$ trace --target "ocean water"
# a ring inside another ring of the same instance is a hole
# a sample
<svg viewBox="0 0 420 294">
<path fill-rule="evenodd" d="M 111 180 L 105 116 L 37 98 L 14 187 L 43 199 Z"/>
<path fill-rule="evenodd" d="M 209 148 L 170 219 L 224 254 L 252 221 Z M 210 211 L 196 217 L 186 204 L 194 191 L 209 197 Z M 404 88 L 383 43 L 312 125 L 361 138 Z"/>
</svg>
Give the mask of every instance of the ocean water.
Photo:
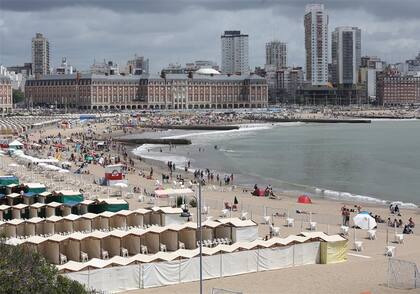
<svg viewBox="0 0 420 294">
<path fill-rule="evenodd" d="M 408 207 L 420 204 L 420 120 L 376 120 L 369 124 L 315 124 L 289 123 L 245 125 L 240 130 L 226 131 L 183 131 L 175 130 L 139 135 L 145 137 L 186 137 L 191 139 L 193 144 L 188 146 L 177 146 L 171 149 L 167 146 L 147 145 L 140 146 L 134 152 L 145 157 L 166 161 L 174 161 L 178 168 L 184 168 L 186 161 L 190 160 L 193 168 L 208 168 L 216 171 L 221 175 L 234 173 L 236 183 L 251 186 L 257 183 L 260 187 L 270 184 L 278 190 L 288 191 L 305 192 L 315 196 L 380 203 L 386 204 L 391 201 L 400 201 Z"/>
</svg>

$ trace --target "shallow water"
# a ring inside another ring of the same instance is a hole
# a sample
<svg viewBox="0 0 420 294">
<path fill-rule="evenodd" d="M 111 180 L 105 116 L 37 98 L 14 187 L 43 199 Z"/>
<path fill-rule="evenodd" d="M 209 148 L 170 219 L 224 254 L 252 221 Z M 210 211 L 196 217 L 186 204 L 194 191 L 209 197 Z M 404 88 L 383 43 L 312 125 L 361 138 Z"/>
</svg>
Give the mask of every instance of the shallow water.
<svg viewBox="0 0 420 294">
<path fill-rule="evenodd" d="M 271 184 L 278 189 L 303 191 L 332 198 L 350 198 L 364 201 L 383 202 L 378 199 L 393 201 L 420 203 L 420 121 L 391 121 L 381 120 L 366 124 L 311 124 L 293 123 L 257 125 L 249 125 L 237 131 L 170 131 L 155 133 L 151 136 L 168 137 L 189 137 L 193 144 L 189 146 L 178 146 L 169 150 L 168 146 L 142 146 L 135 152 L 146 157 L 176 162 L 177 167 L 183 168 L 189 158 L 194 168 L 207 168 L 218 171 L 221 175 L 234 173 L 237 183 L 252 185 L 257 182 L 260 186 Z M 199 147 L 205 151 L 199 152 Z"/>
</svg>

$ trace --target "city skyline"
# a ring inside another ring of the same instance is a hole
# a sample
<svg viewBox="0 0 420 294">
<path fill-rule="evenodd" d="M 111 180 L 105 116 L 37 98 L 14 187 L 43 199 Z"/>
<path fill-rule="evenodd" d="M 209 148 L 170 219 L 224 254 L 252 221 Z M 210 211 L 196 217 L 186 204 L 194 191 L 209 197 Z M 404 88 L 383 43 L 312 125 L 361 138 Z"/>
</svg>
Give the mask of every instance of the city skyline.
<svg viewBox="0 0 420 294">
<path fill-rule="evenodd" d="M 304 30 L 303 25 L 304 9 L 308 1 L 270 1 L 256 2 L 239 0 L 232 3 L 225 1 L 156 1 L 152 3 L 141 1 L 119 1 L 118 5 L 112 3 L 73 1 L 69 3 L 65 1 L 13 1 L 3 0 L 0 7 L 1 20 L 0 25 L 0 63 L 9 66 L 31 61 L 31 38 L 38 32 L 43 33 L 51 43 L 51 66 L 55 67 L 59 65 L 62 56 L 67 56 L 72 65 L 82 70 L 87 69 L 94 59 L 100 60 L 105 58 L 124 65 L 135 53 L 150 59 L 150 72 L 156 72 L 168 64 L 176 62 L 182 64 L 194 60 L 205 59 L 214 60 L 221 65 L 220 36 L 224 30 L 238 30 L 249 35 L 249 53 L 250 67 L 263 66 L 265 62 L 265 43 L 277 39 L 287 43 L 289 50 L 288 58 L 290 66 L 305 66 Z M 392 3 L 388 1 L 372 1 L 368 4 L 357 1 L 318 1 L 325 4 L 329 14 L 329 32 L 338 26 L 356 26 L 362 29 L 362 55 L 375 55 L 389 62 L 403 61 L 416 55 L 419 50 L 420 36 L 420 26 L 416 16 L 416 8 L 420 3 L 408 0 L 403 3 Z M 331 59 L 330 48 L 328 56 L 330 63 Z M 331 35 L 328 41 L 331 48 Z"/>
</svg>

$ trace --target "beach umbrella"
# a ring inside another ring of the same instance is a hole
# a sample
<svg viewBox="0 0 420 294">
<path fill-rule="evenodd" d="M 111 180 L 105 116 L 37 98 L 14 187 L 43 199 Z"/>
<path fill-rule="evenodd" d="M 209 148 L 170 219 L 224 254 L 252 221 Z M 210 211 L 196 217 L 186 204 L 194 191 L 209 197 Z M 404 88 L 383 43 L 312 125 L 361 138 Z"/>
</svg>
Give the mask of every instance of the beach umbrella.
<svg viewBox="0 0 420 294">
<path fill-rule="evenodd" d="M 234 198 L 234 204 L 236 205 L 240 204 L 239 203 L 236 196 Z"/>
<path fill-rule="evenodd" d="M 377 226 L 377 224 L 374 218 L 369 215 L 369 213 L 365 212 L 360 212 L 360 213 L 353 217 L 354 225 L 362 229 L 368 230 L 372 229 Z"/>
</svg>

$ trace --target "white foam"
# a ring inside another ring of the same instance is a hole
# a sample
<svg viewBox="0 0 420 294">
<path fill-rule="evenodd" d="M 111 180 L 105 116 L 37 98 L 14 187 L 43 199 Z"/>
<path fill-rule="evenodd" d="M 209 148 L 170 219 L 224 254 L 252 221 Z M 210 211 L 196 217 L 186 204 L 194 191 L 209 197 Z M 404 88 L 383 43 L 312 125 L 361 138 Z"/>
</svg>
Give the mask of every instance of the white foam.
<svg viewBox="0 0 420 294">
<path fill-rule="evenodd" d="M 370 203 L 375 204 L 386 205 L 390 203 L 390 201 L 388 201 L 381 199 L 369 196 L 362 195 L 358 195 L 347 192 L 343 192 L 331 190 L 323 190 L 319 188 L 315 188 L 315 192 L 318 194 L 322 194 L 322 193 L 328 198 L 330 198 L 336 200 L 342 200 L 354 202 Z M 418 208 L 418 206 L 412 203 L 406 203 L 399 201 L 394 201 L 393 204 L 398 204 L 401 208 L 414 209 Z"/>
<path fill-rule="evenodd" d="M 411 203 L 406 203 L 399 201 L 395 201 L 390 204 L 394 205 L 398 205 L 401 208 L 411 209 L 415 209 L 419 207 L 415 204 Z"/>
<path fill-rule="evenodd" d="M 178 135 L 164 137 L 163 139 L 168 139 L 185 138 L 197 136 L 214 135 L 222 134 L 235 133 L 239 133 L 253 131 L 259 130 L 270 129 L 272 128 L 272 125 L 268 124 L 248 124 L 244 125 L 240 125 L 240 129 L 228 130 L 206 131 L 190 133 Z"/>
</svg>

